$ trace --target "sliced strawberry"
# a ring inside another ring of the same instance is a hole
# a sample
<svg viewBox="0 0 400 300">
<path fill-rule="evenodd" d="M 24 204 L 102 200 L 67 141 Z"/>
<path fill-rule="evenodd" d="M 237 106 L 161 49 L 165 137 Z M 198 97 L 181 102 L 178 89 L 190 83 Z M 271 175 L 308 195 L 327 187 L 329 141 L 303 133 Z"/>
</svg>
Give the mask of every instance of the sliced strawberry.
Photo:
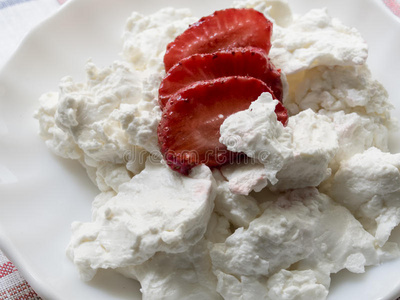
<svg viewBox="0 0 400 300">
<path fill-rule="evenodd" d="M 273 65 L 265 52 L 261 48 L 248 47 L 243 48 L 234 48 L 230 50 L 222 50 L 217 52 L 205 54 L 195 54 L 185 58 L 171 68 L 161 83 L 159 90 L 159 102 L 162 109 L 171 96 L 180 89 L 185 87 L 195 82 L 229 76 L 247 76 L 254 77 L 263 81 L 270 87 L 277 99 L 282 100 L 282 84 L 279 71 Z"/>
<path fill-rule="evenodd" d="M 280 101 L 276 106 L 275 109 L 275 113 L 277 116 L 277 120 L 281 122 L 284 126 L 286 126 L 288 121 L 289 116 L 288 115 L 287 110 Z"/>
<path fill-rule="evenodd" d="M 263 49 L 267 54 L 271 46 L 272 24 L 263 14 L 253 9 L 232 9 L 215 11 L 212 15 L 201 18 L 198 22 L 193 24 L 173 41 L 167 45 L 167 49 L 164 58 L 165 70 L 167 71 L 182 59 L 193 54 L 210 53 L 223 49 L 228 49 L 240 47 L 251 46 L 257 47 Z"/>
<path fill-rule="evenodd" d="M 247 109 L 252 101 L 256 100 L 261 93 L 266 92 L 272 93 L 268 86 L 260 80 L 250 77 L 231 76 L 205 81 L 199 81 L 179 91 L 172 96 L 164 109 L 161 121 L 158 128 L 158 136 L 160 147 L 166 161 L 171 168 L 183 174 L 188 174 L 191 168 L 199 164 L 204 163 L 211 167 L 219 166 L 230 161 L 235 154 L 227 150 L 226 146 L 219 142 L 220 134 L 219 130 L 221 125 L 226 118 L 235 112 Z M 279 111 L 280 118 L 286 119 L 283 112 L 284 107 L 280 106 Z"/>
</svg>

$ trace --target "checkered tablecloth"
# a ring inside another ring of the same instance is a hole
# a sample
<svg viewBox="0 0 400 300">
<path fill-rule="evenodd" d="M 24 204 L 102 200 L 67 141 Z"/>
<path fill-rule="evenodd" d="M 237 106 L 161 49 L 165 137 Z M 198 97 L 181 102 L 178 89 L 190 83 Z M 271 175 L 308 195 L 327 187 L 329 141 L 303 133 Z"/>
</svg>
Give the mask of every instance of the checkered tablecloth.
<svg viewBox="0 0 400 300">
<path fill-rule="evenodd" d="M 0 69 L 14 52 L 24 37 L 34 26 L 53 13 L 57 11 L 66 0 L 0 0 Z M 0 300 L 36 300 L 41 299 L 30 286 L 24 278 L 20 274 L 16 268 L 0 250 Z M 391 11 L 396 15 L 400 17 L 400 0 L 382 0 Z"/>
<path fill-rule="evenodd" d="M 396 16 L 400 17 L 400 1 L 398 0 L 383 0 L 383 1 L 386 5 Z"/>
<path fill-rule="evenodd" d="M 16 267 L 6 258 L 0 250 L 0 300 L 13 299 L 26 300 L 41 299 L 29 285 L 19 273 Z"/>
</svg>

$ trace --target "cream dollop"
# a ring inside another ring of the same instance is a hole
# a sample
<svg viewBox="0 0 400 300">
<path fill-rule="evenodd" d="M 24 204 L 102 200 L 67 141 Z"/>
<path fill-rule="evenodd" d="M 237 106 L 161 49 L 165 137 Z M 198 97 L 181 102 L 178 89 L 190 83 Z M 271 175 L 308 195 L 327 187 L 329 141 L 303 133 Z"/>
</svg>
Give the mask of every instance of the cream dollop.
<svg viewBox="0 0 400 300">
<path fill-rule="evenodd" d="M 108 197 L 100 196 L 102 201 L 98 201 L 93 216 L 93 221 L 88 223 L 76 222 L 72 224 L 72 237 L 68 249 L 68 254 L 80 270 L 82 278 L 86 280 L 91 279 L 98 268 L 114 268 L 140 264 L 148 260 L 158 252 L 177 253 L 186 251 L 203 237 L 214 206 L 215 190 L 215 182 L 208 167 L 200 166 L 193 170 L 190 177 L 183 176 L 161 163 L 153 162 L 149 159 L 144 170 L 128 182 L 120 186 L 118 194 Z"/>
</svg>

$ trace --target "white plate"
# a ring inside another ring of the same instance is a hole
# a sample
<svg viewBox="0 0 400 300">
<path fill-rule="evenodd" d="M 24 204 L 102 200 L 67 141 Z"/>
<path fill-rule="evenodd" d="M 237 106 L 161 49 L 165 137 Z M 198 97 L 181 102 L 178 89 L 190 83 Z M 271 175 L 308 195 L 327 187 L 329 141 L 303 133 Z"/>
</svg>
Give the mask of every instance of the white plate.
<svg viewBox="0 0 400 300">
<path fill-rule="evenodd" d="M 31 117 L 38 104 L 37 99 L 42 92 L 56 89 L 60 78 L 65 75 L 72 75 L 79 80 L 84 78 L 83 66 L 90 56 L 96 64 L 106 66 L 116 59 L 121 48 L 120 39 L 125 20 L 133 10 L 150 13 L 167 4 L 161 0 L 120 0 L 116 1 L 84 0 L 72 0 L 58 13 L 36 28 L 25 40 L 17 52 L 0 73 L 0 246 L 23 273 L 35 290 L 46 299 L 140 299 L 139 284 L 108 271 L 101 272 L 90 284 L 81 282 L 73 265 L 65 256 L 65 249 L 70 237 L 70 223 L 75 220 L 90 221 L 91 200 L 98 192 L 87 177 L 85 172 L 77 163 L 58 158 L 50 153 L 38 136 L 38 123 Z M 400 23 L 379 0 L 319 0 L 291 0 L 294 11 L 302 13 L 311 8 L 327 6 L 332 15 L 341 18 L 345 24 L 357 27 L 370 45 L 369 64 L 376 78 L 383 82 L 390 94 L 391 101 L 397 105 L 395 115 L 400 117 L 400 59 Z M 350 275 L 344 271 L 334 276 L 329 300 L 364 299 L 393 299 L 400 294 L 400 258 L 375 268 L 369 268 L 366 275 Z M 229 5 L 230 1 L 203 0 L 199 1 L 169 0 L 168 5 L 178 7 L 191 7 L 196 15 L 201 16 Z M 393 150 L 398 152 L 400 143 L 394 143 Z M 396 135 L 394 140 L 400 141 L 400 136 Z"/>
</svg>

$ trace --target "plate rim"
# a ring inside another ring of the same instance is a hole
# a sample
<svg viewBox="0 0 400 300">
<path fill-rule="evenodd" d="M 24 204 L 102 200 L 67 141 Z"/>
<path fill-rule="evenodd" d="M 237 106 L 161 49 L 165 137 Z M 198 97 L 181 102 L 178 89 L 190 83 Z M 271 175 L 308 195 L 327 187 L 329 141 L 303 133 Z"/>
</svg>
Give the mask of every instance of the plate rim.
<svg viewBox="0 0 400 300">
<path fill-rule="evenodd" d="M 14 265 L 25 280 L 33 289 L 36 293 L 36 294 L 44 299 L 56 299 L 58 298 L 54 291 L 50 288 L 48 286 L 43 280 L 32 274 L 32 272 L 29 268 L 25 267 L 25 260 L 9 237 L 4 233 L 2 228 L 0 225 L 0 248 L 10 262 Z M 0 78 L 1 78 L 18 58 L 22 49 L 24 49 L 31 39 L 38 35 L 43 28 L 49 26 L 52 22 L 66 11 L 70 10 L 78 0 L 68 0 L 55 11 L 31 28 L 23 38 L 13 53 L 1 67 L 0 70 Z M 83 2 L 87 0 L 79 0 Z"/>
</svg>

